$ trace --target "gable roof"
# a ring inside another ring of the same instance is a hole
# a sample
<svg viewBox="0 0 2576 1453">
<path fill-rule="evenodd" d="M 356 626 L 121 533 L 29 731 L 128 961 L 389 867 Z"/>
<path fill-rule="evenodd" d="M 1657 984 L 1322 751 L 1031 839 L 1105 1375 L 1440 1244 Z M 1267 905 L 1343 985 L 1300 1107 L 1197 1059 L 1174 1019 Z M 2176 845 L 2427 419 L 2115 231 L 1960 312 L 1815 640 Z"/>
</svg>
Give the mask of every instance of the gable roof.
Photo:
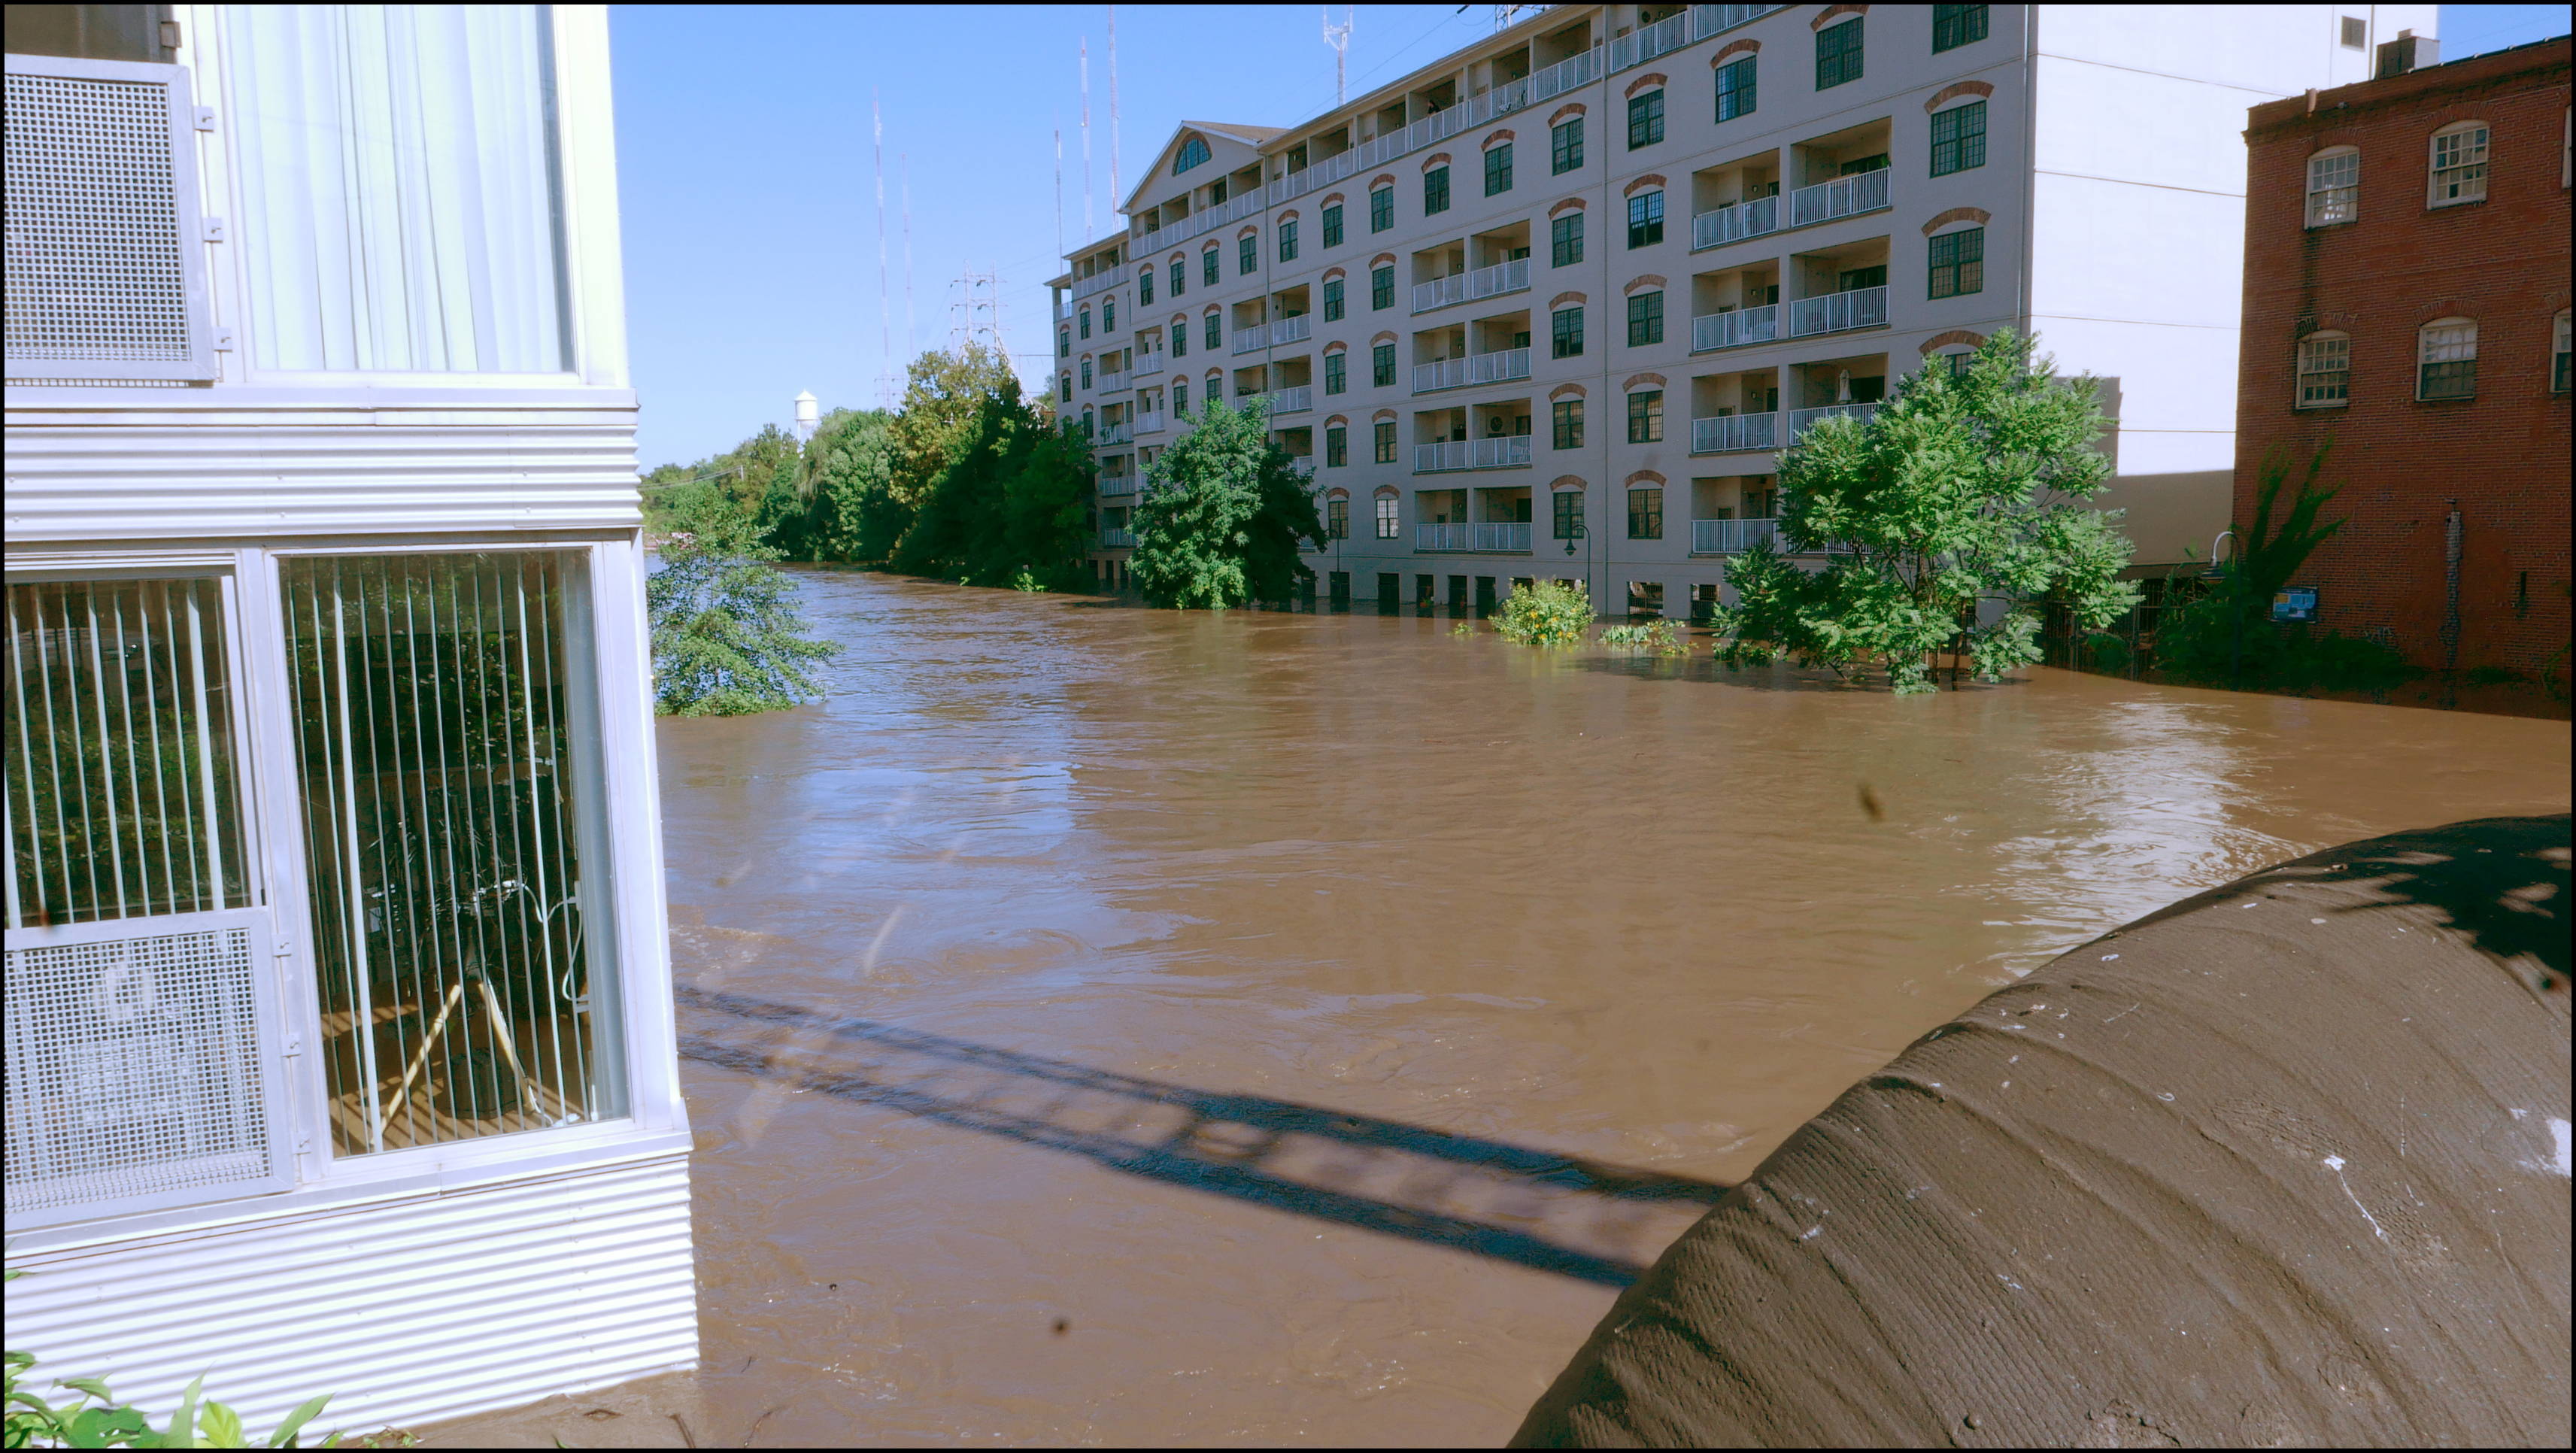
<svg viewBox="0 0 2576 1453">
<path fill-rule="evenodd" d="M 1196 134 L 1215 141 L 1232 143 L 1256 154 L 1263 144 L 1284 134 L 1286 128 L 1183 120 L 1155 155 L 1154 162 L 1142 171 L 1128 193 L 1114 202 L 1119 214 L 1126 214 L 1136 205 L 1147 189 L 1168 178 L 1170 165 L 1184 138 Z M 1226 169 L 1230 172 L 1244 163 L 1238 161 Z"/>
</svg>

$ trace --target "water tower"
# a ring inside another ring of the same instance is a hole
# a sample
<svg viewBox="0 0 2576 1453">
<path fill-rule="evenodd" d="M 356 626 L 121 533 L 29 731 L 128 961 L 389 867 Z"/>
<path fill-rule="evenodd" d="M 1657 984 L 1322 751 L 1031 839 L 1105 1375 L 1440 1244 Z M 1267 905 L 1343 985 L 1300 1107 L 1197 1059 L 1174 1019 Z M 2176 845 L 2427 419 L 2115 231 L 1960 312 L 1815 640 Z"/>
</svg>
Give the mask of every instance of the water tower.
<svg viewBox="0 0 2576 1453">
<path fill-rule="evenodd" d="M 819 423 L 817 399 L 808 391 L 800 391 L 794 401 L 794 429 L 800 444 L 809 442 L 817 431 Z"/>
</svg>

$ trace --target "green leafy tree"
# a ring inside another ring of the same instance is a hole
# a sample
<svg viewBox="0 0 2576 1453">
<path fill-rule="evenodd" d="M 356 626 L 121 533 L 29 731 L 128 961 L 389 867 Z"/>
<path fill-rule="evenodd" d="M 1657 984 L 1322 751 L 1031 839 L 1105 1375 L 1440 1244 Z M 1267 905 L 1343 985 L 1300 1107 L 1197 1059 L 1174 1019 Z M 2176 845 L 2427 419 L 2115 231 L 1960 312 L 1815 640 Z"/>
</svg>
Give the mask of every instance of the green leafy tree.
<svg viewBox="0 0 2576 1453">
<path fill-rule="evenodd" d="M 1833 415 L 1808 428 L 1782 457 L 1782 535 L 1796 552 L 1831 551 L 1822 570 L 1805 569 L 1764 541 L 1729 562 L 1728 575 L 1739 602 L 1716 615 L 1729 664 L 1788 657 L 1844 672 L 1875 662 L 1899 694 L 1932 690 L 1932 655 L 1945 648 L 1962 651 L 1981 680 L 2040 659 L 2040 608 L 2061 605 L 2080 628 L 2101 627 L 2136 603 L 2137 587 L 2119 579 L 2133 548 L 2115 528 L 2119 516 L 2083 504 L 2102 489 L 2111 465 L 2093 446 L 2104 425 L 2091 379 L 2060 379 L 2027 339 L 2005 328 L 1982 344 L 1963 375 L 1954 378 L 1945 359 L 1928 360 L 1867 423 Z M 2000 619 L 1974 624 L 1981 600 L 2003 602 Z"/>
<path fill-rule="evenodd" d="M 1265 404 L 1238 410 L 1212 398 L 1203 404 L 1196 424 L 1153 461 L 1146 474 L 1147 491 L 1134 509 L 1135 546 L 1128 565 L 1147 601 L 1162 606 L 1219 610 L 1257 600 L 1283 600 L 1315 573 L 1297 557 L 1301 538 L 1324 546 L 1324 531 L 1306 482 L 1283 447 L 1268 436 Z"/>
<path fill-rule="evenodd" d="M 892 426 L 894 415 L 880 410 L 859 411 L 842 409 L 825 416 L 805 453 L 804 493 L 807 514 L 799 537 L 808 559 L 876 562 L 888 559 L 910 520 L 912 511 L 896 502 L 893 490 L 898 453 Z"/>
<path fill-rule="evenodd" d="M 926 495 L 893 560 L 897 569 L 978 584 L 1006 584 L 1025 575 L 1042 588 L 1064 588 L 1088 579 L 1082 507 L 1092 477 L 1089 451 L 1082 441 L 1061 437 L 1042 414 L 1011 395 L 991 396 L 954 446 L 947 464 Z"/>
<path fill-rule="evenodd" d="M 1004 353 L 972 341 L 955 351 L 935 350 L 920 355 L 907 369 L 907 386 L 892 424 L 896 457 L 891 493 L 898 507 L 917 511 L 966 444 L 988 402 L 998 399 L 1015 405 L 1022 401 L 1021 386 Z"/>
<path fill-rule="evenodd" d="M 757 520 L 710 483 L 676 489 L 665 505 L 671 530 L 660 552 L 661 567 L 648 576 L 646 591 L 658 712 L 679 715 L 732 715 L 794 706 L 822 694 L 806 668 L 836 651 L 834 644 L 807 638 L 793 582 L 769 563 L 779 552 L 759 537 Z"/>
</svg>

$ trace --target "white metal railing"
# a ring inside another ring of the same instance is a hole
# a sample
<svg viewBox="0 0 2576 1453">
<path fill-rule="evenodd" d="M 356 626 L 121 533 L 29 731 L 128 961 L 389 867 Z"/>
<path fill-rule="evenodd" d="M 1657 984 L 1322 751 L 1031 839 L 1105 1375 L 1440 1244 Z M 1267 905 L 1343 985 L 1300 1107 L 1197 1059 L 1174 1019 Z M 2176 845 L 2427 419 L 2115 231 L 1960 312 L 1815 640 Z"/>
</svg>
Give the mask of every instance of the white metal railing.
<svg viewBox="0 0 2576 1453">
<path fill-rule="evenodd" d="M 1114 267 L 1094 274 L 1090 277 L 1075 280 L 1071 292 L 1071 297 L 1078 300 L 1106 290 L 1127 280 L 1129 269 L 1125 262 Z"/>
<path fill-rule="evenodd" d="M 1130 443 L 1132 439 L 1125 421 L 1115 421 L 1100 424 L 1092 442 L 1097 446 L 1106 446 Z"/>
<path fill-rule="evenodd" d="M 1701 316 L 1693 318 L 1692 350 L 1696 352 L 1735 347 L 1776 340 L 1779 336 L 1779 307 L 1775 303 Z"/>
<path fill-rule="evenodd" d="M 1534 459 L 1532 435 L 1492 437 L 1470 441 L 1435 441 L 1415 445 L 1414 473 L 1448 472 L 1465 470 L 1527 467 Z"/>
<path fill-rule="evenodd" d="M 1128 548 L 1133 546 L 1135 542 L 1134 534 L 1130 529 L 1104 527 L 1100 532 L 1100 542 L 1103 548 Z"/>
<path fill-rule="evenodd" d="M 1137 353 L 1131 371 L 1135 376 L 1148 377 L 1163 371 L 1166 365 L 1166 357 L 1162 352 Z"/>
<path fill-rule="evenodd" d="M 1273 417 L 1281 414 L 1308 411 L 1313 407 L 1313 391 L 1311 385 L 1271 390 L 1249 396 L 1242 401 L 1248 406 L 1253 401 L 1267 401 L 1268 414 Z"/>
<path fill-rule="evenodd" d="M 1472 527 L 1464 523 L 1419 523 L 1415 530 L 1415 549 L 1421 551 L 1465 551 L 1473 548 Z"/>
<path fill-rule="evenodd" d="M 1311 478 L 1316 470 L 1316 457 L 1310 453 L 1305 455 L 1291 455 L 1290 460 L 1291 466 L 1301 474 Z"/>
<path fill-rule="evenodd" d="M 1525 347 L 1495 351 L 1414 365 L 1412 392 L 1421 393 L 1479 384 L 1525 379 L 1530 376 L 1531 350 Z"/>
<path fill-rule="evenodd" d="M 1102 393 L 1124 390 L 1130 386 L 1130 374 L 1103 370 L 1095 376 L 1094 391 Z"/>
<path fill-rule="evenodd" d="M 1812 424 L 1823 418 L 1836 415 L 1846 415 L 1865 425 L 1875 414 L 1880 406 L 1875 403 L 1854 403 L 1807 408 L 1788 411 L 1787 434 L 1792 442 Z"/>
<path fill-rule="evenodd" d="M 1887 288 L 1883 285 L 1792 301 L 1789 334 L 1796 337 L 1885 325 L 1887 321 Z"/>
<path fill-rule="evenodd" d="M 1531 284 L 1531 259 L 1520 258 L 1483 268 L 1417 284 L 1412 291 L 1411 311 L 1417 314 L 1462 302 L 1527 290 Z"/>
<path fill-rule="evenodd" d="M 1605 49 L 1597 46 L 1534 73 L 1526 79 L 1529 100 L 1533 102 L 1549 98 L 1598 79 L 1604 72 Z"/>
<path fill-rule="evenodd" d="M 1777 194 L 1724 205 L 1693 217 L 1693 250 L 1710 248 L 1777 231 L 1780 226 L 1780 199 Z"/>
<path fill-rule="evenodd" d="M 1762 16 L 1788 7 L 1784 5 L 1707 5 L 1692 6 L 1694 39 L 1705 38 Z"/>
<path fill-rule="evenodd" d="M 1609 68 L 1614 72 L 1629 68 L 1668 53 L 1689 43 L 1694 38 L 1692 13 L 1685 11 L 1610 42 Z"/>
<path fill-rule="evenodd" d="M 1692 521 L 1692 554 L 1718 554 L 1730 555 L 1743 553 L 1759 540 L 1777 540 L 1778 522 L 1775 518 L 1713 519 Z"/>
<path fill-rule="evenodd" d="M 1138 413 L 1135 423 L 1135 432 L 1140 435 L 1164 432 L 1167 427 L 1167 415 L 1161 410 L 1145 410 Z"/>
<path fill-rule="evenodd" d="M 1269 342 L 1269 324 L 1263 323 L 1236 327 L 1231 340 L 1231 351 L 1235 356 L 1260 351 L 1267 347 Z"/>
<path fill-rule="evenodd" d="M 1131 496 L 1137 493 L 1139 475 L 1133 474 L 1110 475 L 1104 474 L 1096 477 L 1095 492 L 1101 498 L 1111 498 Z"/>
<path fill-rule="evenodd" d="M 1311 338 L 1313 324 L 1313 314 L 1300 314 L 1274 321 L 1269 328 L 1269 344 L 1274 347 Z"/>
<path fill-rule="evenodd" d="M 1695 454 L 1766 450 L 1778 447 L 1779 416 L 1775 411 L 1696 419 L 1692 421 L 1691 452 Z"/>
<path fill-rule="evenodd" d="M 1528 522 L 1478 522 L 1473 527 L 1473 549 L 1483 552 L 1529 552 L 1532 547 L 1532 524 Z"/>
<path fill-rule="evenodd" d="M 1790 226 L 1801 227 L 1890 207 L 1892 168 L 1881 168 L 1805 187 L 1790 192 Z"/>
</svg>

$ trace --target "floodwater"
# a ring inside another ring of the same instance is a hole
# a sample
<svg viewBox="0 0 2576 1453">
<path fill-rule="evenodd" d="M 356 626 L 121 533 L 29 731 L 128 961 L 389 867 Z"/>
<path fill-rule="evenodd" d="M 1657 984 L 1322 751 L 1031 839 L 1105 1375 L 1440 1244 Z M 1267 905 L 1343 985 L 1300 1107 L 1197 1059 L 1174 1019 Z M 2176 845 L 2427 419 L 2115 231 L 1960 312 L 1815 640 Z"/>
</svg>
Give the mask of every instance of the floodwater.
<svg viewBox="0 0 2576 1453">
<path fill-rule="evenodd" d="M 2349 838 L 2485 815 L 2568 809 L 2567 723 L 2163 688 L 2066 673 L 1905 701 L 1783 671 L 1726 675 L 1709 662 L 1521 649 L 1412 616 L 1166 613 L 853 574 L 803 576 L 811 617 L 843 646 L 821 706 L 753 718 L 660 725 L 673 939 L 694 1128 L 703 1371 L 441 1429 L 438 1442 L 678 1443 L 674 1417 L 698 1446 L 966 1442 L 1498 1444 L 1632 1274 L 1805 1118 L 1915 1037 L 2059 950 L 2201 887 Z"/>
</svg>

